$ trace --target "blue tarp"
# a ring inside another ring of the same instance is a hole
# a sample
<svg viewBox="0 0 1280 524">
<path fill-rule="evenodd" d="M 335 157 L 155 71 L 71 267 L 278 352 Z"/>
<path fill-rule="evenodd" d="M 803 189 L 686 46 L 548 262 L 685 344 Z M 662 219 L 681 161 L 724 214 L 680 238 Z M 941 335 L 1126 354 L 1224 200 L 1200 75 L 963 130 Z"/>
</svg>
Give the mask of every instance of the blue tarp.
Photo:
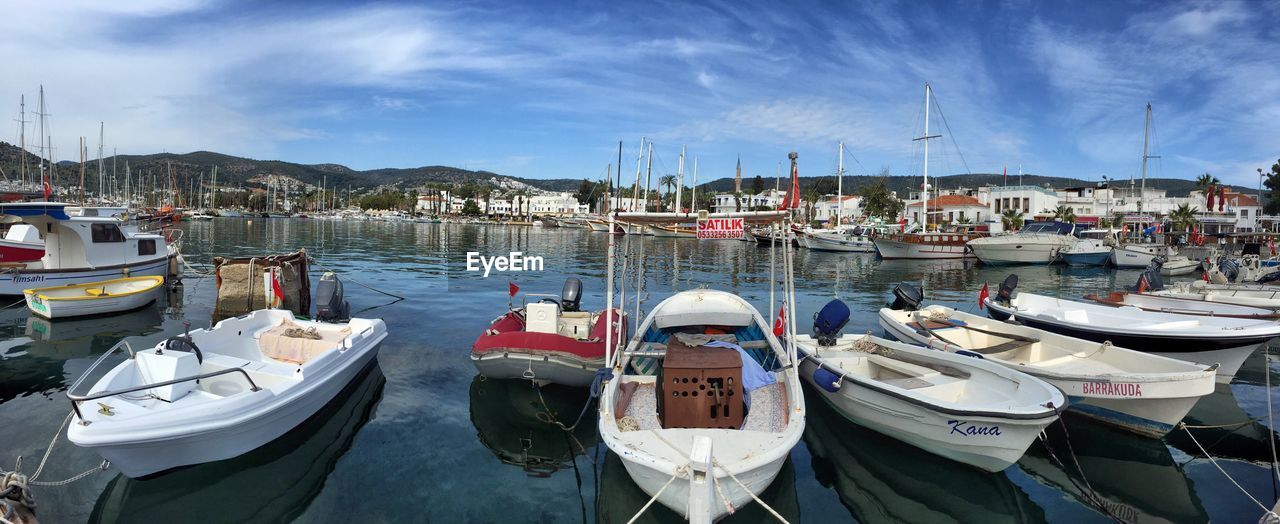
<svg viewBox="0 0 1280 524">
<path fill-rule="evenodd" d="M 735 344 L 716 340 L 712 340 L 705 345 L 709 347 L 717 347 L 735 349 L 740 355 L 742 362 L 742 377 L 744 389 L 747 392 L 745 402 L 748 408 L 750 407 L 750 391 L 775 383 L 776 379 L 774 374 L 767 371 L 741 347 Z"/>
</svg>

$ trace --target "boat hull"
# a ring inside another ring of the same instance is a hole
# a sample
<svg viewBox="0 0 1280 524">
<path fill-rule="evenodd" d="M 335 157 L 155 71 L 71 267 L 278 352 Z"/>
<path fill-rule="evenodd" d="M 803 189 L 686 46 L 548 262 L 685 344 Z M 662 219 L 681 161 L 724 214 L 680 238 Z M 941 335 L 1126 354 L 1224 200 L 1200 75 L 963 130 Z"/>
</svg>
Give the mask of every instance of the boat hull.
<svg viewBox="0 0 1280 524">
<path fill-rule="evenodd" d="M 855 252 L 868 253 L 876 251 L 875 243 L 863 237 L 854 237 L 850 238 L 839 234 L 812 234 L 806 236 L 808 249 L 818 251 L 841 252 Z"/>
<path fill-rule="evenodd" d="M 0 273 L 0 295 L 22 295 L 25 289 L 71 284 L 83 284 L 133 276 L 168 276 L 170 263 L 174 254 L 140 262 L 113 266 L 94 268 L 56 269 L 18 270 Z"/>
<path fill-rule="evenodd" d="M 953 259 L 970 258 L 975 255 L 963 245 L 931 244 L 903 242 L 887 238 L 877 237 L 873 242 L 876 249 L 880 256 L 885 259 Z"/>
<path fill-rule="evenodd" d="M 0 262 L 12 263 L 19 262 L 27 262 L 39 260 L 44 256 L 45 252 L 43 243 L 37 244 L 0 239 Z"/>
<path fill-rule="evenodd" d="M 1135 386 L 1128 384 L 1124 387 L 1099 386 L 1099 384 L 1125 383 L 1124 376 L 1110 377 L 1087 375 L 1070 377 L 1044 372 L 1035 366 L 1020 365 L 993 360 L 1007 367 L 1043 380 L 1062 390 L 1069 399 L 1068 411 L 1129 432 L 1152 438 L 1162 438 L 1181 421 L 1201 397 L 1213 391 L 1213 383 L 1206 380 L 1207 391 L 1181 389 L 1187 381 L 1179 381 L 1171 383 L 1145 382 Z M 901 323 L 888 319 L 882 313 L 880 324 L 891 335 L 900 340 L 954 353 L 957 346 L 943 343 L 904 327 Z"/>
<path fill-rule="evenodd" d="M 311 384 L 299 384 L 280 397 L 269 400 L 270 406 L 264 406 L 248 417 L 227 419 L 216 428 L 209 431 L 156 438 L 133 438 L 128 434 L 85 440 L 86 429 L 94 426 L 80 426 L 80 418 L 74 418 L 67 437 L 79 446 L 91 449 L 109 461 L 128 477 L 136 478 L 183 466 L 210 462 L 232 458 L 257 448 L 279 437 L 300 424 L 326 405 L 374 359 L 386 335 L 384 330 L 377 340 L 361 346 L 362 352 L 348 356 L 349 360 L 340 368 Z"/>
<path fill-rule="evenodd" d="M 1150 265 L 1152 261 L 1159 254 L 1142 249 L 1128 249 L 1117 246 L 1113 248 L 1110 256 L 1110 260 L 1113 265 L 1120 268 L 1144 268 Z"/>
<path fill-rule="evenodd" d="M 28 307 L 34 314 L 51 320 L 55 319 L 116 313 L 130 311 L 144 307 L 156 301 L 160 291 L 163 287 L 162 283 L 148 290 L 132 294 L 86 300 L 68 300 L 46 299 L 34 294 L 24 295 Z"/>
<path fill-rule="evenodd" d="M 1023 325 L 1075 338 L 1080 338 L 1097 342 L 1109 341 L 1117 346 L 1167 357 L 1211 366 L 1217 363 L 1216 380 L 1220 383 L 1230 383 L 1248 355 L 1272 337 L 1199 338 L 1176 335 L 1165 337 L 1129 334 L 1118 332 L 1088 329 L 1072 325 L 1045 321 L 1038 318 L 1015 314 L 1004 306 L 988 301 L 990 316 L 998 320 L 1008 320 L 1012 317 Z M 1189 348 L 1184 351 L 1167 351 L 1171 348 Z"/>
<path fill-rule="evenodd" d="M 591 385 L 597 371 L 605 366 L 605 358 L 587 359 L 563 355 L 542 354 L 525 352 L 490 352 L 482 354 L 473 353 L 470 358 L 478 371 L 487 378 L 502 379 L 526 379 L 542 385 L 552 383 L 575 387 L 586 387 Z"/>
<path fill-rule="evenodd" d="M 1061 253 L 1061 258 L 1067 265 L 1075 267 L 1100 266 L 1104 266 L 1109 262 L 1110 256 L 1110 251 L 1100 251 L 1102 252 Z"/>
<path fill-rule="evenodd" d="M 850 421 L 934 454 L 990 472 L 1002 471 L 1019 459 L 1045 426 L 1057 418 L 1022 420 L 988 417 L 964 417 L 964 422 L 974 425 L 988 426 L 999 425 L 1002 434 L 995 436 L 982 436 L 978 441 L 972 436 L 954 433 L 958 416 L 933 411 L 914 404 L 905 402 L 875 390 L 859 386 L 853 381 L 845 381 L 835 394 L 817 385 L 813 388 L 821 399 Z M 803 359 L 799 370 L 803 378 L 811 384 L 818 366 L 812 358 Z M 960 439 L 971 439 L 970 444 Z"/>
<path fill-rule="evenodd" d="M 1022 242 L 978 243 L 970 243 L 969 246 L 981 262 L 990 265 L 1047 264 L 1054 261 L 1062 247 L 1062 243 L 1056 241 L 1052 243 Z"/>
</svg>

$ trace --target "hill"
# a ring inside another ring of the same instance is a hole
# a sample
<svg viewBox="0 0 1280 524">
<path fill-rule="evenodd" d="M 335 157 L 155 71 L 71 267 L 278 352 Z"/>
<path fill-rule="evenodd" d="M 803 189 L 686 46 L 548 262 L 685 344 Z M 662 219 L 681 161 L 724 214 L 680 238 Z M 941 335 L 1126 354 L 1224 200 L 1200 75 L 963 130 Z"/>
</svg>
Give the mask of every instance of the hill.
<svg viewBox="0 0 1280 524">
<path fill-rule="evenodd" d="M 268 176 L 283 176 L 317 187 L 323 180 L 332 188 L 370 189 L 381 186 L 408 189 L 431 184 L 465 185 L 472 184 L 505 189 L 535 188 L 544 190 L 576 192 L 582 179 L 531 179 L 508 176 L 486 171 L 474 171 L 446 166 L 426 166 L 414 168 L 383 168 L 363 171 L 332 163 L 310 165 L 274 160 L 258 160 L 205 151 L 181 154 L 165 153 L 146 155 L 121 155 L 104 159 L 105 170 L 110 174 L 113 164 L 122 177 L 126 163 L 135 176 L 150 174 L 162 181 L 170 165 L 182 185 L 218 167 L 219 185 L 232 186 L 262 187 Z M 936 177 L 934 184 L 937 188 L 976 187 L 987 185 L 1004 185 L 1003 174 L 965 174 Z M 10 179 L 16 179 L 22 154 L 17 146 L 0 141 L 0 170 Z M 1023 175 L 1022 183 L 1028 185 L 1047 185 L 1054 188 L 1092 186 L 1097 182 L 1072 178 Z M 1196 187 L 1194 180 L 1167 178 L 1147 179 L 1147 186 L 1167 190 L 1170 196 L 1185 196 Z M 79 162 L 64 161 L 59 163 L 56 185 L 65 186 L 79 185 Z M 886 178 L 890 189 L 902 196 L 919 187 L 920 179 L 915 176 L 890 176 Z M 875 182 L 880 177 L 847 175 L 844 180 L 846 193 L 852 194 L 865 185 Z M 834 189 L 834 177 L 800 177 L 801 186 L 806 188 L 816 184 Z M 721 192 L 733 191 L 733 179 L 726 177 L 699 186 Z M 86 166 L 86 180 L 96 181 L 96 159 Z M 40 159 L 29 151 L 26 155 L 29 167 L 34 171 Z M 743 187 L 749 191 L 753 180 L 744 178 Z M 773 179 L 764 179 L 764 187 L 774 187 Z M 1236 191 L 1248 192 L 1248 188 L 1229 186 Z M 1114 183 L 1128 185 L 1128 180 Z"/>
</svg>

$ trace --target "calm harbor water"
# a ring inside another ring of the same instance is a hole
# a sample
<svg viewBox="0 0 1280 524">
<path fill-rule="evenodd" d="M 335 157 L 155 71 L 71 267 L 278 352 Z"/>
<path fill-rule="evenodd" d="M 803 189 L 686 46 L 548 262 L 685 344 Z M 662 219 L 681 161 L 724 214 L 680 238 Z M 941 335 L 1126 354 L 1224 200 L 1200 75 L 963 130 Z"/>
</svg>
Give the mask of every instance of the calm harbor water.
<svg viewBox="0 0 1280 524">
<path fill-rule="evenodd" d="M 472 341 L 505 308 L 508 279 L 528 293 L 558 293 L 566 276 L 580 277 L 585 284 L 584 308 L 603 308 L 606 235 L 579 230 L 441 224 L 222 219 L 185 225 L 184 253 L 190 262 L 208 263 L 212 257 L 286 252 L 301 247 L 344 278 L 353 310 L 385 319 L 390 334 L 373 366 L 314 418 L 275 442 L 233 460 L 186 468 L 146 480 L 127 479 L 111 468 L 64 487 L 36 488 L 41 522 L 625 522 L 648 500 L 598 438 L 590 415 L 570 433 L 546 422 L 551 416 L 570 424 L 587 400 L 586 392 L 549 386 L 540 394 L 523 383 L 480 379 L 467 356 Z M 763 499 L 792 522 L 1040 522 L 1107 521 L 1092 505 L 1074 466 L 1060 468 L 1038 443 L 1013 468 L 991 475 L 941 459 L 856 426 L 812 399 L 805 436 Z M 208 326 L 215 294 L 213 278 L 189 273 L 181 291 L 151 308 L 111 318 L 50 323 L 30 318 L 25 308 L 0 309 L 0 462 L 6 470 L 23 454 L 29 474 L 70 407 L 62 393 L 98 355 L 126 336 L 136 349 L 181 332 L 185 320 L 195 327 Z M 1184 433 L 1157 442 L 1120 433 L 1067 417 L 1070 451 L 1060 427 L 1049 432 L 1055 454 L 1067 461 L 1072 449 L 1095 495 L 1110 512 L 1126 521 L 1254 522 L 1262 512 L 1223 477 Z M 874 316 L 898 281 L 923 282 L 928 300 L 976 311 L 976 294 L 985 281 L 994 288 L 1011 271 L 1021 276 L 1021 289 L 1072 296 L 1133 284 L 1138 272 L 1058 267 L 983 268 L 966 261 L 881 261 L 870 255 L 801 252 L 797 253 L 798 326 L 804 331 L 815 310 L 832 297 L 844 299 L 855 313 L 846 331 L 882 333 Z M 1192 430 L 1223 467 L 1265 505 L 1274 501 L 1265 422 L 1267 380 L 1280 384 L 1280 375 L 1257 353 L 1230 385 L 1199 401 L 1187 423 L 1225 428 Z M 645 306 L 677 291 L 705 286 L 739 293 L 769 317 L 769 250 L 748 243 L 649 238 L 625 250 L 646 260 Z M 481 275 L 463 271 L 468 250 L 488 256 L 516 251 L 544 257 L 545 271 Z M 91 467 L 100 459 L 61 438 L 40 480 L 61 480 Z M 753 503 L 729 522 L 768 522 L 770 517 Z M 657 504 L 641 518 L 647 523 L 680 520 Z M 398 302 L 359 285 L 355 281 L 408 297 Z M 628 311 L 634 311 L 634 292 L 628 289 Z"/>
</svg>

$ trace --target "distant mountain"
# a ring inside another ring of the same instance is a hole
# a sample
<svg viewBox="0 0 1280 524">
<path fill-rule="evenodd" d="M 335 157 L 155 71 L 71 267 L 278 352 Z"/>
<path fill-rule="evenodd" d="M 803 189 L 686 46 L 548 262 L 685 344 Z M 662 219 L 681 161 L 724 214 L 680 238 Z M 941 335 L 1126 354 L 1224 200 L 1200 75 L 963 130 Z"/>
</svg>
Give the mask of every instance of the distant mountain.
<svg viewBox="0 0 1280 524">
<path fill-rule="evenodd" d="M 317 186 L 327 179 L 328 187 L 362 189 L 390 186 L 405 190 L 430 184 L 473 184 L 505 189 L 533 188 L 551 191 L 577 192 L 582 179 L 532 179 L 508 176 L 486 171 L 475 171 L 445 166 L 428 166 L 413 168 L 386 168 L 360 171 L 338 164 L 331 163 L 308 165 L 275 160 L 257 160 L 204 151 L 181 154 L 121 155 L 104 159 L 105 170 L 110 173 L 113 165 L 122 177 L 127 163 L 134 175 L 150 174 L 163 181 L 170 165 L 181 186 L 218 167 L 219 185 L 261 187 L 268 176 L 275 175 L 294 179 L 302 183 Z M 1004 185 L 1003 174 L 967 174 L 936 177 L 934 187 L 945 189 L 960 187 L 976 188 L 985 185 Z M 0 170 L 11 180 L 17 178 L 22 154 L 17 146 L 0 141 Z M 1046 184 L 1054 188 L 1093 186 L 1096 182 L 1071 178 L 1023 175 L 1022 184 L 1042 186 Z M 1195 188 L 1195 181 L 1186 179 L 1159 178 L 1147 180 L 1147 186 L 1167 190 L 1170 196 L 1185 196 Z M 79 162 L 61 161 L 58 166 L 56 185 L 64 187 L 79 185 Z M 891 176 L 886 179 L 890 189 L 903 196 L 920 186 L 920 178 L 915 176 Z M 878 176 L 845 176 L 845 193 L 852 194 L 862 186 L 875 182 Z M 726 177 L 698 186 L 720 192 L 733 191 L 733 179 Z M 800 177 L 802 188 L 817 184 L 834 189 L 834 177 Z M 85 165 L 87 183 L 92 187 L 97 177 L 96 159 Z M 26 155 L 29 168 L 34 172 L 40 159 L 28 151 Z M 752 179 L 743 179 L 743 190 L 751 190 Z M 774 187 L 773 179 L 764 179 L 765 189 Z M 1248 188 L 1230 186 L 1235 191 L 1248 192 Z M 1128 185 L 1128 180 L 1113 183 Z"/>
</svg>

